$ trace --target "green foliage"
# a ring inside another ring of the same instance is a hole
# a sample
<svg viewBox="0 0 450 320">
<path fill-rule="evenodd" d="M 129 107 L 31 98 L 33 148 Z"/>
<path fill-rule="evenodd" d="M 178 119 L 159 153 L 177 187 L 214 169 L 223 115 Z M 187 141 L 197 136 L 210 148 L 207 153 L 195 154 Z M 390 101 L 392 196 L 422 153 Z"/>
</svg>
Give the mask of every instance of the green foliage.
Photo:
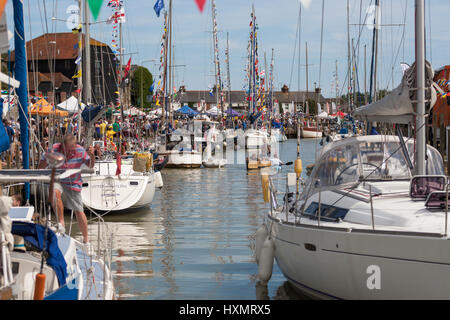
<svg viewBox="0 0 450 320">
<path fill-rule="evenodd" d="M 138 106 L 142 108 L 150 108 L 152 102 L 147 102 L 147 95 L 153 95 L 153 92 L 150 92 L 149 90 L 153 82 L 153 76 L 147 68 L 139 66 L 137 68 L 132 76 L 131 83 L 131 98 L 133 105 Z M 141 98 L 144 101 L 142 106 Z"/>
</svg>

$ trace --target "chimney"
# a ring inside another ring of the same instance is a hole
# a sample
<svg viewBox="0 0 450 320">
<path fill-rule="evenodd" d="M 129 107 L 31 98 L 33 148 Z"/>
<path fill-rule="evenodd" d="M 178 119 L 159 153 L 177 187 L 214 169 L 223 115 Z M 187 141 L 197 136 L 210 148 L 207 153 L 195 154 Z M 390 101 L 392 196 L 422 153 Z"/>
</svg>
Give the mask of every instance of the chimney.
<svg viewBox="0 0 450 320">
<path fill-rule="evenodd" d="M 289 89 L 287 85 L 283 85 L 282 89 L 280 90 L 284 93 L 288 93 L 289 91 Z"/>
</svg>

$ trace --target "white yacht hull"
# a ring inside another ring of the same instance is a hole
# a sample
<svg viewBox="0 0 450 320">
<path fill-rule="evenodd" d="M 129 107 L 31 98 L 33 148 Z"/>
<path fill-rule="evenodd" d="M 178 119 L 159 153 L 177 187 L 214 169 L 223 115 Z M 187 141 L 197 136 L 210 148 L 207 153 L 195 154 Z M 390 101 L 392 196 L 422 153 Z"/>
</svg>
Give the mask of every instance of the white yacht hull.
<svg viewBox="0 0 450 320">
<path fill-rule="evenodd" d="M 202 164 L 202 155 L 200 152 L 192 151 L 172 151 L 167 151 L 168 158 L 168 162 L 165 168 L 200 168 Z"/>
<path fill-rule="evenodd" d="M 307 225 L 284 224 L 270 217 L 272 234 L 275 246 L 275 259 L 286 278 L 298 289 L 314 297 L 332 299 L 450 299 L 450 243 L 447 237 L 425 236 L 413 233 L 401 235 L 393 232 L 378 233 L 369 231 L 321 229 Z"/>
<path fill-rule="evenodd" d="M 82 199 L 85 206 L 97 211 L 119 211 L 143 207 L 150 205 L 153 200 L 155 193 L 156 184 L 155 173 L 150 173 L 146 174 L 134 172 L 131 164 L 122 164 L 122 174 L 118 176 L 115 175 L 116 167 L 116 163 L 97 163 L 95 168 L 96 174 L 90 175 L 83 175 L 83 180 Z"/>
<path fill-rule="evenodd" d="M 305 138 L 321 138 L 322 136 L 322 132 L 316 130 L 318 129 L 314 128 L 303 128 L 302 131 L 302 137 Z"/>
<path fill-rule="evenodd" d="M 207 168 L 220 168 L 224 167 L 227 163 L 227 160 L 225 159 L 210 159 L 206 161 L 203 161 L 203 166 Z"/>
<path fill-rule="evenodd" d="M 268 143 L 268 135 L 264 132 L 251 130 L 251 131 L 246 132 L 245 137 L 245 145 L 246 149 L 257 149 L 262 147 L 266 144 Z"/>
</svg>

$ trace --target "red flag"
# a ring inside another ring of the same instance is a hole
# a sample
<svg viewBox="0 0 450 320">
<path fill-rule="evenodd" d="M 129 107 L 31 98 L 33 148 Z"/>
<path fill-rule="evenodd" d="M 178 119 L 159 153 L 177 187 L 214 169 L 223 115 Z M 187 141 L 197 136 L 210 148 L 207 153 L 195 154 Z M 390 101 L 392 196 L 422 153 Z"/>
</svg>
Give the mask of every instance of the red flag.
<svg viewBox="0 0 450 320">
<path fill-rule="evenodd" d="M 119 176 L 121 173 L 121 157 L 120 152 L 117 153 L 116 162 L 117 167 L 116 172 L 116 176 Z"/>
<path fill-rule="evenodd" d="M 129 72 L 131 67 L 131 57 L 128 62 L 126 67 L 125 68 L 124 73 L 124 77 L 123 77 L 124 79 L 127 78 Z"/>
<path fill-rule="evenodd" d="M 204 6 L 206 2 L 206 0 L 195 0 L 200 11 L 201 12 L 203 12 Z"/>
</svg>

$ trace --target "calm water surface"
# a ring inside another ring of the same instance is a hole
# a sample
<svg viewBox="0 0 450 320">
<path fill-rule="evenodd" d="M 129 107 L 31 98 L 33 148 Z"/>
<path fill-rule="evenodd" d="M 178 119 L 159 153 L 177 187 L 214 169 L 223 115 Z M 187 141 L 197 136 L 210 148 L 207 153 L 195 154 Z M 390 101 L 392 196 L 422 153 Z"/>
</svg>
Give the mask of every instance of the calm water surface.
<svg viewBox="0 0 450 320">
<path fill-rule="evenodd" d="M 275 263 L 272 277 L 267 287 L 256 285 L 257 265 L 255 259 L 255 247 L 254 234 L 263 221 L 263 215 L 268 211 L 268 205 L 263 202 L 259 172 L 247 172 L 245 165 L 233 165 L 220 169 L 205 169 L 187 170 L 167 169 L 162 172 L 164 188 L 158 191 L 150 208 L 128 213 L 107 215 L 105 220 L 115 230 L 113 254 L 113 270 L 117 295 L 118 299 L 192 299 L 196 300 L 257 299 L 302 299 L 300 295 L 293 291 Z M 302 140 L 301 153 L 304 168 L 314 162 L 318 140 Z M 285 162 L 295 160 L 297 151 L 296 140 L 290 140 L 280 145 L 280 157 Z"/>
</svg>

